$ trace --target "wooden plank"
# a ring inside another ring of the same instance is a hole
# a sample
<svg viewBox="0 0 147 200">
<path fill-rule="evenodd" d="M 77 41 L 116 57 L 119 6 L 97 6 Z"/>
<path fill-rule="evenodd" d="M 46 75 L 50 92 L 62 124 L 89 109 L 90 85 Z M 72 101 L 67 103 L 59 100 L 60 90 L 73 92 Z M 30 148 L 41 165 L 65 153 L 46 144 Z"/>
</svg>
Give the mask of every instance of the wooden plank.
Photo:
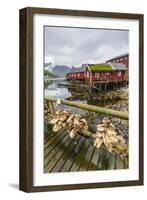
<svg viewBox="0 0 147 200">
<path fill-rule="evenodd" d="M 45 168 L 45 172 L 50 172 L 56 164 L 61 157 L 65 150 L 67 149 L 64 147 L 70 145 L 70 143 L 73 141 L 70 139 L 68 139 L 65 143 L 65 144 L 66 145 L 61 147 L 60 150 L 59 152 L 58 150 L 58 152 L 48 164 Z"/>
<path fill-rule="evenodd" d="M 90 140 L 89 139 L 85 139 L 85 141 L 80 150 L 75 158 L 74 162 L 71 168 L 70 167 L 70 171 L 78 171 L 80 167 L 86 153 L 90 143 Z"/>
<path fill-rule="evenodd" d="M 116 167 L 116 156 L 113 154 L 109 152 L 108 151 L 107 158 L 107 169 L 110 170 L 117 168 Z"/>
<path fill-rule="evenodd" d="M 77 144 L 75 148 L 72 153 L 72 156 L 66 161 L 62 167 L 61 172 L 66 172 L 70 171 L 71 166 L 72 166 L 76 156 L 77 156 L 77 155 L 79 151 L 79 148 L 80 150 L 85 140 L 85 138 L 81 136 L 77 142 Z"/>
<path fill-rule="evenodd" d="M 124 168 L 127 169 L 129 168 L 129 157 L 125 157 L 124 160 Z"/>
<path fill-rule="evenodd" d="M 48 145 L 48 143 L 52 137 L 56 137 L 58 135 L 56 133 L 52 132 L 51 133 L 47 135 L 48 136 L 44 138 L 44 147 L 45 149 Z"/>
<path fill-rule="evenodd" d="M 100 156 L 99 161 L 97 167 L 98 170 L 106 170 L 107 168 L 107 153 L 108 153 L 105 147 L 103 146 L 101 146 L 100 151 Z"/>
<path fill-rule="evenodd" d="M 100 149 L 94 148 L 94 152 L 91 159 L 88 169 L 88 171 L 97 170 L 97 167 L 100 155 Z"/>
<path fill-rule="evenodd" d="M 44 139 L 50 132 L 48 127 L 44 125 Z"/>
<path fill-rule="evenodd" d="M 54 132 L 51 133 L 51 137 L 50 138 L 47 142 L 47 143 L 44 144 L 44 149 L 46 149 L 49 145 L 51 142 L 51 140 L 55 140 L 51 138 L 53 137 L 56 138 L 60 136 L 58 135 L 62 135 L 66 130 L 67 129 L 62 129 L 56 133 Z"/>
<path fill-rule="evenodd" d="M 87 171 L 91 160 L 94 152 L 95 150 L 94 146 L 90 144 L 84 159 L 80 167 L 79 171 Z"/>
<path fill-rule="evenodd" d="M 44 153 L 44 157 L 46 157 L 49 153 L 56 145 L 60 143 L 62 139 L 66 136 L 67 132 L 68 131 L 63 130 L 65 131 L 57 135 L 57 137 L 55 137 L 55 140 L 53 137 L 53 141 L 51 137 L 51 141 L 49 145 L 45 148 Z"/>
<path fill-rule="evenodd" d="M 53 125 L 49 124 L 46 122 L 44 122 L 44 140 L 46 140 L 48 136 L 52 134 L 53 133 L 52 130 Z"/>
<path fill-rule="evenodd" d="M 46 150 L 51 143 L 59 136 L 59 133 L 52 133 L 46 142 L 45 140 L 44 143 L 44 150 Z"/>
<path fill-rule="evenodd" d="M 50 136 L 52 133 L 48 131 L 45 132 L 45 129 L 44 131 L 44 141 L 46 141 L 49 135 Z"/>
<path fill-rule="evenodd" d="M 72 157 L 73 153 L 72 155 L 73 150 L 76 146 L 77 144 L 76 140 L 77 140 L 81 137 L 78 135 L 77 134 L 76 138 L 72 139 L 72 142 L 71 143 L 67 148 L 64 153 L 58 161 L 54 167 L 51 171 L 52 172 L 57 172 L 61 171 L 62 167 L 64 164 L 69 158 L 70 157 Z"/>
<path fill-rule="evenodd" d="M 58 143 L 55 143 L 57 144 L 53 146 L 50 150 L 48 154 L 44 159 L 44 164 L 45 168 L 50 161 L 56 154 L 56 152 L 57 154 L 59 150 L 60 152 L 60 148 L 65 145 L 64 144 L 68 139 L 69 141 L 69 137 L 67 133 L 64 138 Z"/>
<path fill-rule="evenodd" d="M 116 169 L 124 169 L 124 164 L 122 160 L 119 156 L 116 156 Z"/>
</svg>

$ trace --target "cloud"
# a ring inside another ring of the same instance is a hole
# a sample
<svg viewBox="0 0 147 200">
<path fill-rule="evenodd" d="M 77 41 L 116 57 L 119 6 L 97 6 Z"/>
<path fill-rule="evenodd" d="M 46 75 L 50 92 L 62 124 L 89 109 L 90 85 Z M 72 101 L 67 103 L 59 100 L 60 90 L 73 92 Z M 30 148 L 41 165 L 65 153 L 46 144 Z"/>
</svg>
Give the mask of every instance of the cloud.
<svg viewBox="0 0 147 200">
<path fill-rule="evenodd" d="M 103 62 L 108 59 L 112 57 L 129 51 L 129 31 L 124 30 L 96 29 L 77 28 L 63 27 L 53 27 L 45 26 L 45 38 L 44 42 L 45 54 L 45 62 L 51 62 L 54 64 L 73 66 L 79 66 L 83 63 L 90 63 Z"/>
</svg>

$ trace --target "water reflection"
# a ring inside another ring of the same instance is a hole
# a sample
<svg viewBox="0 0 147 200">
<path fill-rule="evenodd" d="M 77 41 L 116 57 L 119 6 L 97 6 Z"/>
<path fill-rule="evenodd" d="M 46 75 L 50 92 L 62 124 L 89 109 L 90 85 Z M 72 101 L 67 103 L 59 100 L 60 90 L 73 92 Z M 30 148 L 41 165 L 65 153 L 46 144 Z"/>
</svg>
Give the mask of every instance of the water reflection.
<svg viewBox="0 0 147 200">
<path fill-rule="evenodd" d="M 49 96 L 59 98 L 64 99 L 68 98 L 71 94 L 68 90 L 69 89 L 64 87 L 60 88 L 58 86 L 58 82 L 52 82 L 52 83 L 48 85 L 49 86 L 45 88 L 45 97 Z"/>
<path fill-rule="evenodd" d="M 88 87 L 86 87 L 86 85 L 81 87 L 81 86 L 76 84 L 74 85 L 67 84 L 65 81 L 61 86 L 61 80 L 53 80 L 49 82 L 48 85 L 46 83 L 45 92 L 45 97 L 49 96 L 61 99 L 65 99 L 67 100 L 85 103 L 92 105 L 102 106 L 103 107 L 107 106 L 107 107 L 111 108 L 113 104 L 117 103 L 119 101 L 119 97 L 118 99 L 114 98 L 106 98 L 106 94 L 102 94 L 104 93 L 97 90 L 93 90 L 91 93 Z M 81 111 L 81 109 L 75 108 L 74 107 L 74 111 L 78 112 L 80 110 L 79 114 Z M 67 108 L 67 106 L 63 105 L 58 106 L 63 109 Z M 73 111 L 73 108 L 71 108 L 72 109 Z M 63 80 L 62 82 L 63 83 Z M 69 109 L 69 106 L 68 107 Z"/>
<path fill-rule="evenodd" d="M 76 95 L 74 95 L 74 91 L 69 88 L 70 87 L 62 86 L 62 87 L 58 85 L 61 82 L 56 80 L 57 81 L 53 81 L 46 87 L 45 88 L 45 97 L 48 97 L 49 96 L 61 99 L 65 99 L 72 98 L 71 100 L 73 101 L 87 103 L 87 102 L 86 98 L 84 101 L 81 97 L 80 99 L 81 96 L 82 98 L 81 93 L 79 97 Z M 79 114 L 85 113 L 86 111 L 81 109 L 69 106 L 68 106 L 61 104 L 62 105 L 57 105 L 57 109 L 68 109 L 66 108 L 70 109 L 75 112 Z"/>
</svg>

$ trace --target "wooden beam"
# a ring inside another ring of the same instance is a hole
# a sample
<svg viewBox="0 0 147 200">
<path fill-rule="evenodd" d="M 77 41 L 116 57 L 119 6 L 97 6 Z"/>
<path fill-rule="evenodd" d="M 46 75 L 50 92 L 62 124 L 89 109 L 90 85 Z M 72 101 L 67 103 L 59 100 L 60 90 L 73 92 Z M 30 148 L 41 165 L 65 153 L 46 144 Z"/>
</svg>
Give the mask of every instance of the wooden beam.
<svg viewBox="0 0 147 200">
<path fill-rule="evenodd" d="M 61 104 L 62 104 L 75 107 L 86 110 L 98 113 L 104 114 L 115 117 L 123 119 L 128 120 L 129 118 L 128 112 L 117 111 L 115 110 L 109 109 L 102 107 L 86 104 L 81 103 L 72 101 L 65 100 L 61 99 L 60 102 L 61 100 Z M 53 102 L 56 102 L 57 100 L 57 98 L 51 97 L 46 97 L 45 100 Z"/>
</svg>

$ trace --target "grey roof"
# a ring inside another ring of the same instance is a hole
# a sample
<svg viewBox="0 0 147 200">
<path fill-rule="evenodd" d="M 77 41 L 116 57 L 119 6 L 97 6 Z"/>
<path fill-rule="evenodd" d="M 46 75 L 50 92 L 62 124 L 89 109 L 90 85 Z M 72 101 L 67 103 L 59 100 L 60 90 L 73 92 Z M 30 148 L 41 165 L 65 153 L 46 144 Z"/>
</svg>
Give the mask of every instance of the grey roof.
<svg viewBox="0 0 147 200">
<path fill-rule="evenodd" d="M 79 67 L 75 68 L 77 67 L 72 67 L 70 71 L 68 73 L 82 72 L 85 72 L 86 70 L 86 66 L 82 66 L 84 67 Z"/>
<path fill-rule="evenodd" d="M 112 68 L 112 70 L 117 70 L 115 71 L 120 70 L 128 70 L 125 65 L 126 64 L 120 63 L 109 63 Z M 77 67 L 72 67 L 70 71 L 67 73 L 72 73 L 85 72 L 86 70 L 86 66 L 81 66 L 83 67 L 79 67 L 75 68 Z"/>
<path fill-rule="evenodd" d="M 116 59 L 122 57 L 130 55 L 128 54 L 130 53 L 126 53 L 119 55 L 112 58 L 106 61 L 107 62 L 112 61 L 110 60 Z"/>
<path fill-rule="evenodd" d="M 110 65 L 111 65 L 113 70 L 127 70 L 127 66 L 126 68 L 125 64 L 121 63 L 110 63 Z"/>
</svg>

